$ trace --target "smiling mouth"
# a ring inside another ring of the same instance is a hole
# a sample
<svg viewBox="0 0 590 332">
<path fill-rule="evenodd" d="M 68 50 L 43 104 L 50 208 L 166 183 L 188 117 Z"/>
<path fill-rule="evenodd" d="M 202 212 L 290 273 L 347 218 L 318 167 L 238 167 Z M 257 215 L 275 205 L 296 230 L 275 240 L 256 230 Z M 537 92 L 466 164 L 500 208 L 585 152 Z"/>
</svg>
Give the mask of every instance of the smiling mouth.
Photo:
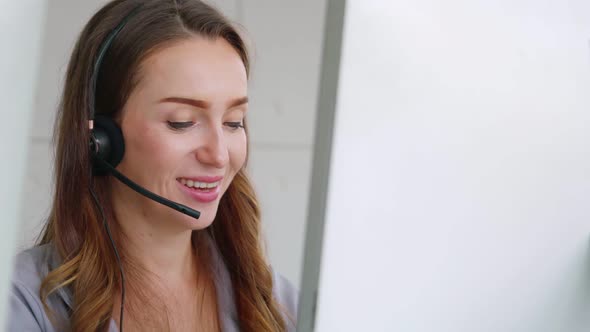
<svg viewBox="0 0 590 332">
<path fill-rule="evenodd" d="M 196 190 L 203 192 L 210 192 L 216 190 L 219 185 L 220 185 L 221 181 L 209 182 L 205 182 L 192 180 L 190 179 L 180 178 L 176 180 L 178 181 L 183 185 L 191 189 Z"/>
</svg>

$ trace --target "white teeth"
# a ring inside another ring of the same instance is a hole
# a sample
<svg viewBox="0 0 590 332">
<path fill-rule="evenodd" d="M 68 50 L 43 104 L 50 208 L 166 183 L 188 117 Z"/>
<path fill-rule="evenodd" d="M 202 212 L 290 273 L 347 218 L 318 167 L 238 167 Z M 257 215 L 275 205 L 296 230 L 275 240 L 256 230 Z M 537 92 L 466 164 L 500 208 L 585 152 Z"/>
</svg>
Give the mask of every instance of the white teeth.
<svg viewBox="0 0 590 332">
<path fill-rule="evenodd" d="M 185 178 L 181 178 L 179 181 L 185 186 L 193 188 L 208 189 L 214 188 L 220 185 L 220 181 L 217 181 L 212 183 L 202 182 L 184 179 Z"/>
</svg>

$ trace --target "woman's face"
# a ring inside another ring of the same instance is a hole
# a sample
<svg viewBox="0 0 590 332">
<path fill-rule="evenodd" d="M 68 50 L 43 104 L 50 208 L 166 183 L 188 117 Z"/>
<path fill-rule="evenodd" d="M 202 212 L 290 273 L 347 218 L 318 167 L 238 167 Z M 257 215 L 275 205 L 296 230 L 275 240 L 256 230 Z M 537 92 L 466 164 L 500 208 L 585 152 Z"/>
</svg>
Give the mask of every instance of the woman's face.
<svg viewBox="0 0 590 332">
<path fill-rule="evenodd" d="M 127 101 L 120 118 L 120 124 L 125 138 L 126 148 L 124 157 L 118 168 L 124 174 L 141 185 L 161 196 L 188 206 L 201 212 L 201 217 L 197 220 L 147 199 L 119 185 L 114 189 L 127 205 L 131 204 L 151 220 L 160 223 L 171 223 L 192 229 L 201 229 L 209 226 L 215 217 L 220 199 L 236 174 L 245 163 L 247 152 L 247 137 L 242 125 L 247 109 L 247 77 L 245 67 L 238 53 L 222 38 L 212 40 L 200 37 L 195 37 L 162 49 L 149 56 L 141 65 L 138 84 Z"/>
</svg>

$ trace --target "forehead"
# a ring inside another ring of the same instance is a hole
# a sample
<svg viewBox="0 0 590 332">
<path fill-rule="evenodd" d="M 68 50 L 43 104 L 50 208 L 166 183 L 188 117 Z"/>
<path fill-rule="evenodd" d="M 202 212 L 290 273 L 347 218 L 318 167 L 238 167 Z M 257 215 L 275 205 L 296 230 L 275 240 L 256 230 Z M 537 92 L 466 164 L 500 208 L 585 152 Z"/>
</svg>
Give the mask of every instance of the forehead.
<svg viewBox="0 0 590 332">
<path fill-rule="evenodd" d="M 195 97 L 213 99 L 225 96 L 229 98 L 241 97 L 247 95 L 247 77 L 246 70 L 241 58 L 237 52 L 227 41 L 222 38 L 210 39 L 197 36 L 171 44 L 154 52 L 143 61 L 140 67 L 140 81 L 138 87 L 148 94 L 166 95 L 184 97 Z"/>
</svg>

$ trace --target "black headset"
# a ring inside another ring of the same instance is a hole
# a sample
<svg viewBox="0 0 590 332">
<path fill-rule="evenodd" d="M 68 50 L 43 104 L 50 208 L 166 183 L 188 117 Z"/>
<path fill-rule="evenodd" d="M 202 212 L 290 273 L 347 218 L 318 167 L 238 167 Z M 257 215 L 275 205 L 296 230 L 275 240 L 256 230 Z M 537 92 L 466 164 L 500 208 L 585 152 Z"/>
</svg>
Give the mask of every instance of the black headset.
<svg viewBox="0 0 590 332">
<path fill-rule="evenodd" d="M 117 35 L 124 27 L 127 23 L 139 10 L 142 5 L 140 4 L 133 9 L 108 35 L 99 50 L 91 79 L 91 84 L 93 91 L 89 95 L 89 110 L 88 121 L 90 132 L 90 140 L 89 145 L 91 156 L 93 175 L 100 176 L 110 174 L 137 192 L 159 203 L 197 219 L 200 217 L 200 212 L 178 203 L 171 201 L 145 189 L 128 178 L 116 170 L 115 168 L 123 158 L 125 151 L 125 146 L 124 137 L 121 129 L 114 120 L 110 117 L 102 115 L 95 115 L 96 101 L 95 101 L 98 77 L 101 64 L 104 57 L 110 46 Z"/>
<path fill-rule="evenodd" d="M 89 188 L 92 196 L 99 210 L 119 266 L 121 278 L 121 301 L 119 331 L 123 332 L 123 322 L 125 291 L 125 279 L 120 257 L 105 216 L 104 211 L 93 188 L 92 176 L 102 176 L 110 174 L 135 191 L 144 196 L 157 202 L 196 219 L 200 218 L 200 212 L 179 203 L 173 202 L 146 189 L 126 177 L 115 168 L 123 158 L 125 150 L 124 136 L 121 129 L 112 118 L 104 115 L 95 115 L 96 103 L 95 99 L 97 87 L 97 81 L 102 60 L 116 36 L 133 16 L 140 10 L 141 4 L 133 9 L 107 36 L 99 49 L 91 78 L 92 91 L 89 95 L 88 124 L 90 132 L 89 149 L 92 175 Z"/>
<path fill-rule="evenodd" d="M 105 163 L 115 168 L 122 160 L 125 150 L 125 145 L 122 131 L 112 118 L 102 115 L 95 116 L 96 108 L 96 96 L 98 76 L 103 59 L 114 39 L 127 23 L 139 10 L 142 5 L 138 5 L 112 30 L 102 43 L 98 53 L 91 78 L 92 93 L 89 94 L 89 112 L 88 116 L 90 133 L 90 145 L 93 170 L 93 175 L 105 175 L 109 173 L 109 168 Z"/>
</svg>

